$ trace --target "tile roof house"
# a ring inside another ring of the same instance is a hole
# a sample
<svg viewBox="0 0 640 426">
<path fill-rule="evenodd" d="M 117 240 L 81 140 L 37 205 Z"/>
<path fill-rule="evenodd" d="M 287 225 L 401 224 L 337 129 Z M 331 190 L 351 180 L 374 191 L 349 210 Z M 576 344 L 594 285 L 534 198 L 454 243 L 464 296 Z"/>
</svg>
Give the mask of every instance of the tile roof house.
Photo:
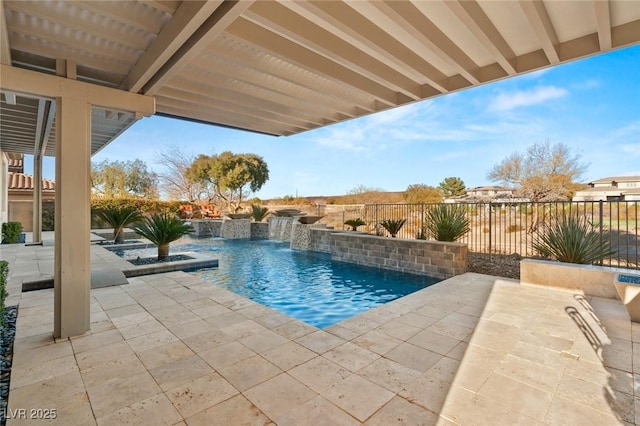
<svg viewBox="0 0 640 426">
<path fill-rule="evenodd" d="M 7 181 L 8 189 L 8 220 L 22 223 L 24 231 L 32 231 L 33 225 L 33 192 L 34 188 L 33 181 L 33 176 L 22 173 L 14 172 L 9 172 Z M 55 181 L 47 179 L 42 179 L 42 203 L 53 203 L 55 200 Z"/>
<path fill-rule="evenodd" d="M 616 176 L 603 178 L 589 183 L 589 188 L 576 192 L 572 201 L 640 201 L 640 176 Z"/>
</svg>

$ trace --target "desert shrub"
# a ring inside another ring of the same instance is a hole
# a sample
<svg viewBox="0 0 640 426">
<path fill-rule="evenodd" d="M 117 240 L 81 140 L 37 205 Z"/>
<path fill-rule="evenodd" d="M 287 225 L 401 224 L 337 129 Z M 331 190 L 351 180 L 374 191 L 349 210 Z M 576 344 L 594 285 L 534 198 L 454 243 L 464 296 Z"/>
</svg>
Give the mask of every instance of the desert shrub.
<svg viewBox="0 0 640 426">
<path fill-rule="evenodd" d="M 132 229 L 141 236 L 149 240 L 157 246 L 158 254 L 157 258 L 160 260 L 168 258 L 169 252 L 169 247 L 170 243 L 194 231 L 193 227 L 180 218 L 175 214 L 168 212 L 162 213 L 155 213 L 149 217 L 145 217 L 142 221 L 132 226 Z"/>
<path fill-rule="evenodd" d="M 509 233 L 518 232 L 523 230 L 524 229 L 521 225 L 517 224 L 511 224 L 506 228 L 506 232 Z"/>
<path fill-rule="evenodd" d="M 7 222 L 2 224 L 2 244 L 14 244 L 19 242 L 23 228 L 21 222 Z"/>
<path fill-rule="evenodd" d="M 395 238 L 397 234 L 406 222 L 406 219 L 386 219 L 379 223 L 391 236 L 393 238 Z"/>
<path fill-rule="evenodd" d="M 113 232 L 114 242 L 119 243 L 124 242 L 124 228 L 142 220 L 142 216 L 139 211 L 135 207 L 128 205 L 108 205 L 98 209 L 94 210 L 93 213 L 99 220 L 113 228 Z"/>
<path fill-rule="evenodd" d="M 424 225 L 426 234 L 432 237 L 438 241 L 443 241 L 452 242 L 457 240 L 464 236 L 470 229 L 470 222 L 468 218 L 464 207 L 453 204 L 449 205 L 445 204 L 440 204 L 429 210 L 425 215 L 425 220 Z"/>
<path fill-rule="evenodd" d="M 251 215 L 255 221 L 260 222 L 269 214 L 269 211 L 267 207 L 262 207 L 258 205 L 252 203 L 251 208 L 252 210 Z"/>
<path fill-rule="evenodd" d="M 539 235 L 533 243 L 533 248 L 542 255 L 562 262 L 584 264 L 591 264 L 602 260 L 616 253 L 611 247 L 608 233 L 606 231 L 602 236 L 584 217 L 575 215 L 567 215 L 561 217 L 549 224 L 544 224 Z"/>
<path fill-rule="evenodd" d="M 352 231 L 357 231 L 357 227 L 361 226 L 366 224 L 367 223 L 360 218 L 355 218 L 357 219 L 350 219 L 344 222 L 345 225 L 350 226 Z"/>
<path fill-rule="evenodd" d="M 42 231 L 55 231 L 55 204 L 51 202 L 46 202 L 48 203 L 43 203 L 42 212 Z"/>
</svg>

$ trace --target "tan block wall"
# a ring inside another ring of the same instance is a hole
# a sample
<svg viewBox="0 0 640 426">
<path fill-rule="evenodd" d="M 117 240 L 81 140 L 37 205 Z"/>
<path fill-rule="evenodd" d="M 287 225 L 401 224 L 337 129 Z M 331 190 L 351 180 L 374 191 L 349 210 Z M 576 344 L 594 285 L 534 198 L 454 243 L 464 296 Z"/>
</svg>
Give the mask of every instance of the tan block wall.
<svg viewBox="0 0 640 426">
<path fill-rule="evenodd" d="M 592 265 L 582 265 L 535 259 L 523 259 L 520 264 L 520 281 L 524 284 L 529 284 L 547 286 L 576 291 L 587 295 L 615 299 L 619 298 L 613 282 L 616 273 L 623 273 L 628 270 L 621 268 L 608 267 Z"/>
<path fill-rule="evenodd" d="M 419 240 L 411 240 L 374 236 L 366 234 L 343 232 L 330 234 L 333 240 L 331 253 L 334 260 L 344 261 L 374 267 L 430 276 L 443 279 L 449 278 L 467 271 L 467 255 L 468 249 L 466 244 Z"/>
</svg>

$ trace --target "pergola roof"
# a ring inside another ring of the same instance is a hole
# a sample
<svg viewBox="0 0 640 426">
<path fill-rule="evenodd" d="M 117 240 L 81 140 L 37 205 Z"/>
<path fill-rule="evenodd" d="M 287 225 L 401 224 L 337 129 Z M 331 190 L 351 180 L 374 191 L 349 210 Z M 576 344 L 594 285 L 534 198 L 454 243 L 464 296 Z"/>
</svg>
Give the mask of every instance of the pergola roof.
<svg viewBox="0 0 640 426">
<path fill-rule="evenodd" d="M 174 1 L 0 1 L 0 45 L 1 63 L 156 97 L 157 113 L 275 135 L 290 135 L 318 127 L 640 42 L 640 2 L 619 0 L 448 1 Z M 32 153 L 37 140 L 47 139 L 46 154 L 53 154 L 55 121 L 48 122 L 49 112 L 54 105 L 46 99 L 3 92 L 0 108 L 0 150 Z M 131 113 L 94 108 L 92 152 L 96 152 L 136 120 Z"/>
</svg>

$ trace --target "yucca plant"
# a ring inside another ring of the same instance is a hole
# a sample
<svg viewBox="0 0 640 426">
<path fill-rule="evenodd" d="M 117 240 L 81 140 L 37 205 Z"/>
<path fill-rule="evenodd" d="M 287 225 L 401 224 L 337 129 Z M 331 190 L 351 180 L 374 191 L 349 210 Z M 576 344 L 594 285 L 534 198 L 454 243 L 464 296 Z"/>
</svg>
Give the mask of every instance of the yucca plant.
<svg viewBox="0 0 640 426">
<path fill-rule="evenodd" d="M 390 234 L 392 238 L 395 238 L 397 234 L 406 222 L 406 219 L 396 219 L 398 220 L 391 219 L 387 219 L 380 222 L 380 225 Z"/>
<path fill-rule="evenodd" d="M 139 211 L 133 206 L 120 205 L 108 205 L 102 208 L 98 209 L 93 213 L 96 217 L 113 228 L 113 236 L 115 244 L 124 242 L 124 228 L 130 225 L 132 225 L 142 220 L 143 217 Z"/>
<path fill-rule="evenodd" d="M 583 264 L 591 264 L 602 260 L 616 253 L 611 247 L 608 232 L 601 235 L 585 217 L 574 215 L 561 216 L 550 224 L 543 225 L 540 233 L 531 246 L 543 256 L 551 258 L 561 262 Z"/>
<path fill-rule="evenodd" d="M 252 203 L 251 207 L 252 211 L 251 215 L 255 221 L 260 222 L 269 214 L 269 211 L 267 207 L 262 207 L 258 205 L 253 205 Z"/>
<path fill-rule="evenodd" d="M 172 213 L 168 212 L 156 213 L 149 217 L 145 217 L 142 221 L 132 227 L 136 233 L 149 240 L 157 246 L 158 252 L 158 260 L 166 259 L 169 255 L 169 247 L 170 243 L 194 231 L 192 226 Z"/>
<path fill-rule="evenodd" d="M 357 231 L 357 227 L 367 224 L 361 218 L 357 218 L 355 219 L 350 219 L 344 222 L 345 225 L 350 226 L 352 231 Z"/>
<path fill-rule="evenodd" d="M 424 225 L 425 233 L 432 237 L 438 241 L 454 242 L 464 236 L 470 229 L 470 222 L 466 214 L 465 207 L 453 204 L 449 205 L 445 204 L 439 204 L 431 209 L 426 213 Z"/>
</svg>

